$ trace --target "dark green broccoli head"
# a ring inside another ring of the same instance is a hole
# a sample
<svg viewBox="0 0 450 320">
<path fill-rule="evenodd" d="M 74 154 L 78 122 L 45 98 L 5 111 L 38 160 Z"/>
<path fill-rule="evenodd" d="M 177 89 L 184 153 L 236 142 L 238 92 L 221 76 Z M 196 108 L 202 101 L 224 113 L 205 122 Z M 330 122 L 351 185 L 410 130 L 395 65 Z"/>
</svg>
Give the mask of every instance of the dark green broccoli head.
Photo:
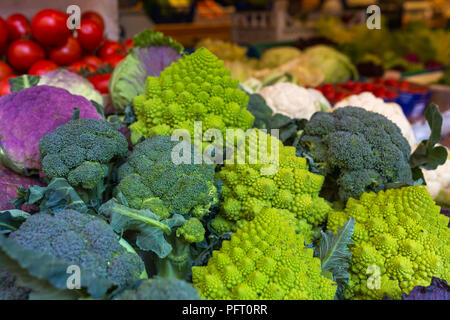
<svg viewBox="0 0 450 320">
<path fill-rule="evenodd" d="M 410 167 L 408 163 L 411 151 L 409 144 L 395 124 L 380 114 L 356 107 L 347 107 L 338 109 L 331 113 L 319 112 L 313 115 L 305 127 L 304 133 L 299 141 L 303 151 L 313 159 L 316 167 L 326 177 L 324 189 L 329 190 L 337 190 L 339 200 L 346 202 L 350 197 L 358 199 L 362 193 L 373 191 L 377 192 L 385 188 L 386 184 L 390 183 L 399 182 L 408 184 L 412 183 L 412 176 Z M 332 200 L 336 200 L 335 196 L 331 195 Z"/>
<path fill-rule="evenodd" d="M 115 285 L 124 286 L 131 284 L 140 278 L 144 271 L 144 265 L 139 256 L 121 244 L 118 236 L 106 222 L 93 215 L 83 214 L 73 210 L 65 210 L 54 214 L 40 213 L 32 215 L 22 224 L 20 228 L 10 234 L 9 239 L 20 246 L 27 249 L 32 250 L 38 254 L 44 254 L 57 258 L 67 264 L 67 266 L 75 265 L 85 272 L 89 272 L 95 279 L 105 279 Z"/>
<path fill-rule="evenodd" d="M 41 139 L 39 143 L 39 147 L 42 165 L 42 170 L 46 176 L 51 179 L 57 177 L 66 178 L 72 186 L 87 189 L 92 189 L 102 181 L 108 173 L 108 169 L 107 165 L 119 157 L 126 157 L 128 150 L 128 144 L 123 134 L 113 128 L 111 124 L 103 120 L 85 119 L 77 119 L 57 128 L 54 132 L 48 134 Z"/>
<path fill-rule="evenodd" d="M 18 287 L 16 284 L 16 278 L 13 274 L 6 272 L 2 272 L 0 269 L 0 300 L 27 300 L 31 290 L 27 288 Z"/>
<path fill-rule="evenodd" d="M 189 215 L 201 218 L 217 200 L 217 193 L 214 184 L 214 165 L 202 163 L 194 164 L 194 146 L 186 142 L 171 141 L 171 136 L 153 136 L 137 145 L 125 164 L 120 167 L 118 173 L 119 184 L 116 191 L 126 197 L 129 206 L 135 209 L 149 208 L 154 212 L 166 217 L 167 213 Z M 184 146 L 184 150 L 191 150 L 190 164 L 176 164 L 172 159 L 172 152 L 177 145 Z"/>
<path fill-rule="evenodd" d="M 115 297 L 114 300 L 200 300 L 199 294 L 197 289 L 184 280 L 172 279 L 154 278 L 156 279 L 142 280 L 133 285 L 130 289 L 125 290 Z"/>
</svg>

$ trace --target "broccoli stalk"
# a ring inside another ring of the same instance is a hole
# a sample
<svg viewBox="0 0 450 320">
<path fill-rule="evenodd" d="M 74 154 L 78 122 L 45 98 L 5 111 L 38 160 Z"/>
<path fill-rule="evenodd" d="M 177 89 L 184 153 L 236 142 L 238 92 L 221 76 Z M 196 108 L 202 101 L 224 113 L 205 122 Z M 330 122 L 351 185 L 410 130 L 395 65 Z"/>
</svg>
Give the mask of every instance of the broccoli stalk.
<svg viewBox="0 0 450 320">
<path fill-rule="evenodd" d="M 173 279 L 178 279 L 182 280 L 185 279 L 187 273 L 188 273 L 190 265 L 190 243 L 176 236 L 176 234 L 172 232 L 167 238 L 173 249 L 169 255 L 165 258 L 161 259 L 156 256 L 154 261 L 156 268 L 157 275 L 162 278 Z"/>
</svg>

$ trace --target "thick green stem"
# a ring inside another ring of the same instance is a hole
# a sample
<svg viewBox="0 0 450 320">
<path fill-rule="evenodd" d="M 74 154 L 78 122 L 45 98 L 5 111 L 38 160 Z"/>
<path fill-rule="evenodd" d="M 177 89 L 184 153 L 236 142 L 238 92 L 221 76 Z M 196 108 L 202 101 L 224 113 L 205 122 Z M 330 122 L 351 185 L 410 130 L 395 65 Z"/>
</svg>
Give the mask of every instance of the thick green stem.
<svg viewBox="0 0 450 320">
<path fill-rule="evenodd" d="M 190 244 L 183 240 L 177 237 L 173 231 L 167 238 L 167 239 L 172 246 L 172 251 L 166 258 L 162 259 L 157 258 L 155 262 L 157 270 L 157 276 L 164 278 L 172 278 L 184 280 L 186 277 L 189 270 L 190 265 L 189 258 L 189 252 Z"/>
</svg>

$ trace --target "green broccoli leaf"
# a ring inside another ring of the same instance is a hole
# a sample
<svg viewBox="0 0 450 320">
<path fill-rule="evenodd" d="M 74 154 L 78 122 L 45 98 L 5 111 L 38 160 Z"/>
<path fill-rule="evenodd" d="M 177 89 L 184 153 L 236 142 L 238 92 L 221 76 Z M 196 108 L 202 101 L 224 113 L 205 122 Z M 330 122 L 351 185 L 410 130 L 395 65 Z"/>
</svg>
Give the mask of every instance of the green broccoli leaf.
<svg viewBox="0 0 450 320">
<path fill-rule="evenodd" d="M 8 82 L 11 86 L 10 91 L 13 92 L 17 92 L 23 89 L 33 87 L 38 85 L 40 78 L 39 76 L 25 74 L 25 75 L 20 76 L 9 79 Z"/>
<path fill-rule="evenodd" d="M 417 170 L 416 168 L 423 168 L 429 170 L 434 170 L 440 165 L 444 164 L 447 159 L 447 150 L 441 146 L 435 146 L 441 139 L 441 135 L 443 119 L 439 111 L 439 107 L 435 104 L 431 103 L 425 110 L 425 116 L 431 130 L 431 133 L 429 139 L 422 141 L 411 156 L 409 162 L 410 165 L 413 171 L 413 178 L 417 181 L 417 178 L 423 178 Z"/>
<path fill-rule="evenodd" d="M 30 214 L 21 210 L 17 210 L 13 209 L 13 210 L 0 211 L 0 234 L 6 234 L 16 230 L 19 228 L 23 221 L 30 216 Z"/>
<path fill-rule="evenodd" d="M 136 245 L 141 249 L 147 251 L 151 251 L 158 255 L 161 259 L 168 256 L 172 250 L 172 246 L 167 240 L 165 236 L 170 234 L 173 228 L 180 226 L 185 222 L 183 216 L 176 214 L 169 219 L 161 220 L 160 217 L 148 209 L 138 210 L 130 208 L 121 204 L 116 199 L 112 199 L 100 207 L 99 213 L 109 218 L 111 226 L 117 233 L 121 234 L 129 229 L 139 233 L 136 240 Z"/>
<path fill-rule="evenodd" d="M 36 185 L 28 188 L 20 187 L 18 189 L 18 197 L 14 201 L 15 208 L 21 208 L 22 205 L 39 205 L 42 213 L 42 211 L 53 212 L 57 212 L 66 209 L 72 209 L 81 213 L 86 213 L 88 209 L 86 205 L 71 185 L 63 178 L 54 178 L 47 187 L 41 187 Z"/>
<path fill-rule="evenodd" d="M 74 112 L 72 116 L 71 115 L 71 120 L 78 120 L 80 117 L 80 110 L 78 108 L 74 108 Z"/>
<path fill-rule="evenodd" d="M 90 101 L 94 106 L 95 107 L 97 112 L 101 115 L 103 119 L 105 119 L 104 108 L 102 105 L 95 101 L 94 100 L 90 100 Z"/>
<path fill-rule="evenodd" d="M 349 245 L 353 244 L 352 237 L 355 224 L 355 220 L 352 216 L 349 221 L 335 234 L 328 230 L 325 232 L 321 231 L 322 236 L 319 245 L 316 249 L 315 255 L 320 258 L 322 265 L 322 271 L 326 274 L 332 273 L 333 279 L 338 285 L 338 288 L 336 294 L 336 299 L 343 299 L 343 291 L 348 283 L 349 277 L 348 270 L 349 262 L 351 258 L 351 253 L 348 247 Z"/>
</svg>

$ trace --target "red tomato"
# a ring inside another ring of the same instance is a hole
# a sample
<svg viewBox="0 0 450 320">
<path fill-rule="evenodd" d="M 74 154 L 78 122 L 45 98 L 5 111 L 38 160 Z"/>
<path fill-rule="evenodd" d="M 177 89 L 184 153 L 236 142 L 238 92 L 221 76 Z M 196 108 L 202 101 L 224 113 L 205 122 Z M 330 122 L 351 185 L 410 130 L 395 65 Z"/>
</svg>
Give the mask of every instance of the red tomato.
<svg viewBox="0 0 450 320">
<path fill-rule="evenodd" d="M 73 63 L 69 66 L 68 71 L 70 71 L 79 74 L 84 70 L 89 70 L 87 71 L 92 72 L 96 70 L 97 69 L 93 66 L 83 61 L 78 61 Z"/>
<path fill-rule="evenodd" d="M 8 61 L 11 66 L 15 69 L 22 72 L 26 72 L 35 62 L 45 59 L 45 53 L 43 48 L 38 44 L 32 41 L 28 40 L 16 40 L 9 45 L 7 56 Z"/>
<path fill-rule="evenodd" d="M 82 20 L 85 19 L 93 20 L 94 21 L 101 27 L 103 33 L 104 27 L 104 21 L 101 15 L 94 11 L 87 11 L 83 13 L 81 17 Z"/>
<path fill-rule="evenodd" d="M 386 93 L 386 97 L 391 100 L 395 100 L 398 96 L 399 95 L 395 92 L 393 91 L 389 91 Z"/>
<path fill-rule="evenodd" d="M 31 34 L 31 28 L 28 19 L 22 14 L 12 14 L 7 18 L 6 23 L 8 31 L 9 41 L 13 41 L 15 40 L 29 37 Z"/>
<path fill-rule="evenodd" d="M 103 61 L 99 58 L 95 56 L 85 56 L 82 61 L 94 67 L 95 67 L 95 69 L 99 68 L 103 63 Z"/>
<path fill-rule="evenodd" d="M 6 63 L 2 61 L 0 61 L 0 80 L 2 80 L 6 77 L 14 75 L 14 73 L 11 67 Z"/>
<path fill-rule="evenodd" d="M 87 19 L 82 19 L 81 22 L 80 28 L 78 31 L 78 38 L 83 48 L 88 51 L 93 51 L 99 46 L 103 39 L 103 31 L 99 24 L 93 20 Z"/>
<path fill-rule="evenodd" d="M 31 24 L 32 36 L 39 42 L 45 45 L 54 46 L 59 46 L 63 45 L 71 34 L 71 30 L 69 30 L 66 24 L 67 23 L 68 15 L 60 11 L 52 9 L 45 9 L 37 13 L 32 19 Z"/>
<path fill-rule="evenodd" d="M 109 57 L 114 55 L 116 54 L 123 55 L 127 54 L 124 46 L 118 42 L 107 40 L 106 40 L 100 48 L 99 51 L 98 55 L 101 59 L 105 60 Z"/>
<path fill-rule="evenodd" d="M 50 59 L 59 65 L 65 66 L 69 65 L 74 62 L 80 60 L 82 51 L 79 41 L 75 38 L 71 36 L 67 39 L 66 43 L 62 46 L 50 49 L 49 55 Z"/>
<path fill-rule="evenodd" d="M 10 78 L 14 78 L 16 76 L 14 75 L 10 76 L 8 76 L 2 80 L 0 82 L 0 97 L 2 96 L 10 93 L 10 87 L 11 87 L 8 81 Z"/>
<path fill-rule="evenodd" d="M 125 42 L 125 46 L 127 50 L 128 51 L 129 51 L 133 49 L 133 40 L 131 37 L 129 40 L 128 38 Z"/>
<path fill-rule="evenodd" d="M 55 62 L 48 60 L 40 60 L 33 64 L 29 70 L 28 69 L 28 74 L 32 75 L 36 75 L 40 76 L 48 72 L 58 69 L 59 67 Z"/>
<path fill-rule="evenodd" d="M 6 24 L 4 20 L 0 17 L 0 57 L 6 50 L 8 39 L 8 33 Z"/>
<path fill-rule="evenodd" d="M 334 87 L 330 84 L 325 84 L 322 86 L 323 92 L 328 93 L 334 92 Z"/>
<path fill-rule="evenodd" d="M 362 86 L 363 91 L 367 91 L 372 92 L 374 90 L 375 90 L 376 85 L 372 83 L 364 83 Z"/>
<path fill-rule="evenodd" d="M 115 54 L 110 56 L 104 60 L 106 64 L 107 63 L 109 64 L 113 67 L 116 67 L 125 57 L 125 55 L 124 55 Z"/>
<path fill-rule="evenodd" d="M 111 75 L 112 74 L 96 74 L 98 75 L 94 75 L 87 78 L 93 85 L 96 90 L 103 94 L 108 94 L 109 92 L 108 85 Z"/>
</svg>

